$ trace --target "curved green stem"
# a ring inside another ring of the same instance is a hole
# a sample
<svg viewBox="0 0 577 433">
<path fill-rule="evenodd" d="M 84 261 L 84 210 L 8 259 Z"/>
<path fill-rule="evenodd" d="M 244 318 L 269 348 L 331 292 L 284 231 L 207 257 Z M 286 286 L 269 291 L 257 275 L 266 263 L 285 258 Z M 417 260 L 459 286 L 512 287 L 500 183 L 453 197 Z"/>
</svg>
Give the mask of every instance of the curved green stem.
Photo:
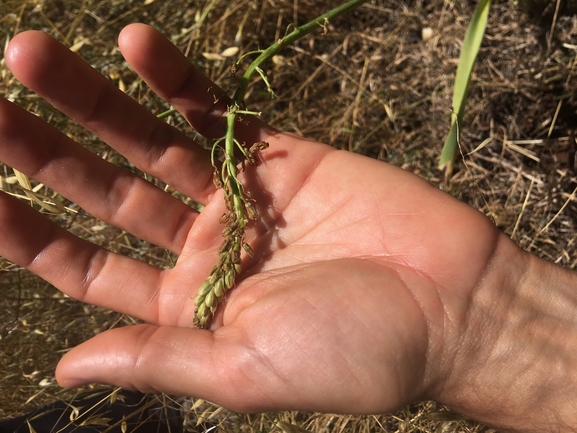
<svg viewBox="0 0 577 433">
<path fill-rule="evenodd" d="M 332 10 L 297 28 L 262 52 L 249 66 L 243 75 L 240 81 L 239 86 L 233 97 L 233 102 L 242 105 L 250 80 L 256 69 L 259 65 L 271 58 L 283 49 L 292 43 L 324 25 L 331 20 L 367 2 L 369 0 L 351 0 L 346 3 L 333 9 Z"/>
</svg>

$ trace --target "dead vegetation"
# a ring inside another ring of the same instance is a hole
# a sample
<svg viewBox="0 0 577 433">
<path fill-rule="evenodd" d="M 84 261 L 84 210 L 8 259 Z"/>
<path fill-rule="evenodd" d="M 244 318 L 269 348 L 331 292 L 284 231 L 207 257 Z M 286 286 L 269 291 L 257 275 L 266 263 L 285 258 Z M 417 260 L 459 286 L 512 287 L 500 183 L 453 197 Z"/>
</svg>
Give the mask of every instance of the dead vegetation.
<svg viewBox="0 0 577 433">
<path fill-rule="evenodd" d="M 527 2 L 535 7 L 528 11 L 507 0 L 493 4 L 486 36 L 475 69 L 461 137 L 461 157 L 450 180 L 436 165 L 449 123 L 452 84 L 462 41 L 475 2 L 439 0 L 373 0 L 358 10 L 330 24 L 327 35 L 313 34 L 276 57 L 267 67 L 268 76 L 279 98 L 271 100 L 262 82 L 255 82 L 246 98 L 250 106 L 276 127 L 395 164 L 419 175 L 490 216 L 500 228 L 524 248 L 565 267 L 576 268 L 577 179 L 575 173 L 577 111 L 577 18 L 563 1 Z M 116 47 L 116 36 L 122 27 L 133 22 L 144 22 L 159 28 L 202 70 L 224 88 L 232 88 L 229 69 L 233 59 L 204 56 L 238 45 L 241 53 L 267 46 L 283 35 L 289 23 L 303 23 L 330 8 L 334 2 L 323 0 L 217 1 L 205 17 L 202 13 L 209 1 L 35 0 L 3 0 L 0 4 L 0 35 L 4 43 L 17 32 L 29 29 L 45 30 L 66 44 L 117 85 L 157 114 L 169 108 L 149 91 L 124 62 Z M 2 293 L 0 332 L 0 419 L 24 413 L 45 402 L 74 395 L 56 386 L 52 373 L 59 357 L 65 351 L 102 330 L 131 323 L 131 318 L 73 301 L 39 279 L 3 260 L 0 264 L 0 286 Z M 234 417 L 234 424 L 242 430 L 270 431 L 275 428 L 289 432 L 294 424 L 315 432 L 357 431 L 416 432 L 490 431 L 484 427 L 450 416 L 436 414 L 441 409 L 433 402 L 408 408 L 392 416 L 358 417 L 294 413 Z M 53 217 L 76 234 L 113 250 L 165 267 L 172 266 L 168 254 L 94 219 L 72 203 L 64 202 L 72 211 Z M 132 170 L 131 164 L 15 82 L 0 56 L 0 95 L 30 109 L 109 161 Z M 10 168 L 1 166 L 1 189 L 21 195 Z M 232 415 L 222 411 L 212 417 L 226 431 Z M 173 115 L 167 120 L 194 135 L 182 118 Z M 199 405 L 190 414 L 213 414 L 216 408 Z"/>
</svg>

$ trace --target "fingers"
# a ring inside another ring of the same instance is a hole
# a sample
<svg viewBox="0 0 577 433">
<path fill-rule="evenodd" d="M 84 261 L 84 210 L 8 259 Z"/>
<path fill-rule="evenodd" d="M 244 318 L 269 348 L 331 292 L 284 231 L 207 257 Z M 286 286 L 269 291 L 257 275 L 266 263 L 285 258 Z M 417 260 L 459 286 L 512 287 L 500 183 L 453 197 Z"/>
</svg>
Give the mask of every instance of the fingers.
<svg viewBox="0 0 577 433">
<path fill-rule="evenodd" d="M 242 301 L 243 295 L 232 295 L 231 303 L 240 303 L 241 313 L 232 313 L 224 325 L 213 332 L 182 327 L 132 326 L 104 332 L 68 352 L 57 367 L 57 379 L 65 388 L 90 383 L 106 383 L 128 388 L 199 397 L 238 411 L 302 410 L 338 412 L 375 413 L 393 410 L 398 405 L 422 397 L 429 384 L 438 382 L 436 373 L 425 374 L 429 337 L 428 321 L 415 298 L 395 270 L 367 261 L 355 259 L 292 267 L 288 272 L 271 273 L 248 284 L 254 292 Z"/>
<path fill-rule="evenodd" d="M 154 91 L 183 114 L 195 129 L 205 136 L 214 138 L 222 136 L 224 123 L 222 117 L 230 101 L 223 91 L 192 65 L 173 44 L 152 27 L 142 24 L 133 24 L 126 27 L 119 36 L 119 46 L 125 58 Z M 235 125 L 235 136 L 240 142 L 253 143 L 263 140 L 270 143 L 270 148 L 261 154 L 264 169 L 259 170 L 258 179 L 249 175 L 245 185 L 262 207 L 263 213 L 271 211 L 272 205 L 267 195 L 274 195 L 274 205 L 279 211 L 284 210 L 325 155 L 335 149 L 289 134 L 281 133 L 258 118 L 250 116 L 243 116 L 243 120 Z M 271 215 L 273 222 L 279 215 Z"/>
<path fill-rule="evenodd" d="M 182 113 L 197 131 L 207 137 L 217 138 L 223 135 L 224 127 L 222 116 L 226 111 L 229 100 L 225 93 L 201 72 L 192 65 L 172 43 L 152 27 L 142 24 L 134 24 L 124 28 L 119 37 L 119 46 L 123 55 L 135 70 L 155 92 Z M 236 136 L 239 141 L 250 143 L 268 139 L 270 135 L 279 132 L 256 117 L 236 125 Z"/>
<path fill-rule="evenodd" d="M 208 154 L 178 130 L 166 124 L 118 89 L 103 76 L 69 50 L 47 34 L 32 31 L 18 34 L 11 42 L 6 52 L 6 62 L 18 80 L 42 96 L 57 108 L 87 128 L 121 153 L 143 171 L 161 179 L 188 196 L 202 203 L 206 203 L 208 196 L 214 192 L 211 167 Z M 171 58 L 162 60 L 174 62 Z"/>
<path fill-rule="evenodd" d="M 131 173 L 108 163 L 77 144 L 65 135 L 35 116 L 6 100 L 0 99 L 0 160 L 32 177 L 57 191 L 98 218 L 126 230 L 143 239 L 177 253 L 181 251 L 189 231 L 197 214 L 181 202 L 146 181 Z"/>
<path fill-rule="evenodd" d="M 80 239 L 55 224 L 19 200 L 0 192 L 0 255 L 32 271 L 74 298 L 155 322 L 158 315 L 159 292 L 163 277 L 163 272 L 156 268 L 143 262 L 114 254 L 89 242 Z M 175 313 L 172 311 L 166 311 L 167 316 Z"/>
</svg>

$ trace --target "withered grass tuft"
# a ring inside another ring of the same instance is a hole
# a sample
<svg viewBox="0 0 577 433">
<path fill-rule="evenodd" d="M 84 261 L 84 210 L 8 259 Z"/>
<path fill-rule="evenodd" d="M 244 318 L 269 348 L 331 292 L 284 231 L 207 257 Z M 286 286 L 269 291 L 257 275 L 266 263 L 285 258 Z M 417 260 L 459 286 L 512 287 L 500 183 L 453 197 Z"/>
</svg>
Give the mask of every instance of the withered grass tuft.
<svg viewBox="0 0 577 433">
<path fill-rule="evenodd" d="M 577 17 L 561 11 L 555 17 L 530 14 L 507 0 L 493 5 L 475 69 L 461 132 L 461 158 L 457 158 L 453 178 L 446 180 L 436 164 L 449 126 L 453 80 L 465 30 L 475 5 L 471 2 L 404 0 L 374 1 L 329 25 L 326 37 L 315 33 L 276 57 L 266 70 L 278 98 L 271 101 L 265 85 L 257 82 L 247 93 L 247 104 L 279 129 L 294 132 L 397 165 L 416 173 L 488 215 L 522 247 L 563 266 L 576 268 L 577 208 L 573 192 L 577 184 L 575 173 L 577 98 L 575 91 Z M 115 45 L 120 28 L 132 22 L 145 22 L 159 28 L 205 73 L 224 88 L 230 88 L 230 64 L 235 60 L 217 54 L 236 45 L 243 52 L 265 47 L 283 35 L 288 24 L 305 22 L 335 5 L 330 0 L 225 1 L 7 0 L 0 1 L 0 36 L 2 44 L 20 30 L 37 29 L 49 32 L 74 50 L 118 86 L 158 115 L 171 108 L 154 96 L 124 62 Z M 134 323 L 131 318 L 73 301 L 39 279 L 5 261 L 0 261 L 0 419 L 22 414 L 46 402 L 72 397 L 76 392 L 62 390 L 54 383 L 53 370 L 62 353 L 104 329 Z M 188 428 L 214 425 L 220 430 L 297 432 L 295 425 L 312 432 L 348 432 L 365 431 L 476 432 L 490 429 L 448 414 L 432 402 L 410 407 L 394 415 L 357 417 L 292 412 L 239 416 L 201 401 L 169 399 L 186 408 Z M 115 251 L 165 267 L 172 266 L 167 253 L 90 217 L 73 203 L 62 200 L 71 212 L 50 216 L 77 235 Z M 134 170 L 128 162 L 14 81 L 0 56 L 0 95 L 28 108 L 110 162 Z M 5 191 L 22 194 L 9 167 L 0 166 L 0 187 Z M 172 114 L 166 120 L 194 136 L 194 132 L 180 116 Z M 62 199 L 41 186 L 39 192 L 48 197 Z"/>
</svg>

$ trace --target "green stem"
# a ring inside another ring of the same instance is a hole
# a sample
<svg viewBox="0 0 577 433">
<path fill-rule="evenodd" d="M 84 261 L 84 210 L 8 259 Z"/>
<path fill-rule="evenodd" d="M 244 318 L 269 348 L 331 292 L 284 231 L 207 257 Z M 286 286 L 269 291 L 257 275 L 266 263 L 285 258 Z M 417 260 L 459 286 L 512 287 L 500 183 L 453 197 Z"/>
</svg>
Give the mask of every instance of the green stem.
<svg viewBox="0 0 577 433">
<path fill-rule="evenodd" d="M 346 3 L 332 10 L 297 28 L 277 42 L 266 49 L 252 62 L 243 75 L 238 88 L 233 97 L 233 102 L 242 105 L 250 80 L 257 67 L 264 62 L 271 58 L 287 46 L 323 25 L 327 22 L 367 2 L 369 0 L 351 0 Z"/>
<path fill-rule="evenodd" d="M 233 107 L 226 117 L 227 121 L 225 143 L 225 149 L 226 159 L 225 164 L 227 164 L 227 172 L 228 179 L 221 179 L 225 182 L 229 182 L 230 187 L 230 191 L 233 196 L 234 209 L 238 219 L 239 223 L 244 222 L 244 213 L 243 204 L 240 196 L 241 192 L 238 183 L 237 177 L 238 171 L 236 165 L 236 160 L 235 155 L 236 145 L 234 137 L 234 133 L 237 114 Z"/>
<path fill-rule="evenodd" d="M 256 220 L 258 215 L 252 199 L 246 196 L 243 186 L 239 180 L 236 153 L 238 148 L 251 165 L 257 165 L 255 153 L 269 146 L 267 142 L 254 143 L 248 150 L 235 139 L 235 127 L 238 114 L 259 114 L 243 110 L 243 103 L 250 79 L 255 71 L 259 72 L 270 90 L 270 84 L 258 66 L 273 56 L 285 47 L 321 26 L 325 26 L 328 21 L 368 1 L 369 0 L 351 0 L 346 3 L 302 26 L 297 28 L 281 40 L 262 52 L 251 64 L 243 76 L 226 115 L 226 135 L 214 143 L 211 155 L 216 177 L 219 171 L 215 165 L 215 153 L 217 146 L 221 147 L 224 139 L 224 158 L 219 177 L 214 181 L 218 188 L 223 188 L 228 212 L 221 217 L 221 221 L 227 225 L 222 233 L 224 239 L 218 249 L 219 254 L 217 263 L 213 268 L 209 276 L 201 286 L 195 300 L 195 309 L 194 326 L 201 328 L 208 328 L 214 312 L 228 291 L 234 286 L 236 277 L 241 270 L 241 249 L 251 257 L 255 256 L 249 244 L 245 242 L 245 230 L 248 220 Z"/>
</svg>

